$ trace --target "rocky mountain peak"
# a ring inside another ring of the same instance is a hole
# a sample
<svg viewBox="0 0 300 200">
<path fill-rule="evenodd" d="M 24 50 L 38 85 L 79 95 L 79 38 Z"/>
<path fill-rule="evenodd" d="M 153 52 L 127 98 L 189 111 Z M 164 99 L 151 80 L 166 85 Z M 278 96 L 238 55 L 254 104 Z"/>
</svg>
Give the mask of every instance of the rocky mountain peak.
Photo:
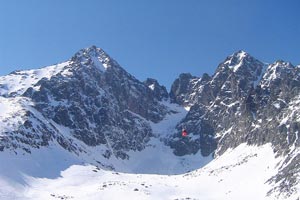
<svg viewBox="0 0 300 200">
<path fill-rule="evenodd" d="M 235 63 L 237 63 L 244 60 L 244 59 L 248 59 L 252 57 L 250 54 L 245 51 L 241 50 L 238 51 L 227 57 L 227 59 L 229 59 L 231 61 L 238 61 Z"/>
<path fill-rule="evenodd" d="M 221 63 L 218 68 L 217 71 L 225 71 L 223 70 L 229 71 L 235 73 L 242 73 L 245 71 L 250 71 L 248 70 L 254 71 L 259 70 L 259 68 L 264 64 L 253 57 L 248 53 L 244 51 L 241 50 L 227 57 L 224 62 Z"/>
<path fill-rule="evenodd" d="M 251 89 L 257 85 L 261 78 L 266 68 L 266 64 L 256 59 L 249 54 L 244 51 L 238 51 L 225 59 L 225 61 L 220 64 L 217 69 L 215 74 L 213 75 L 213 79 L 210 84 L 213 91 L 213 96 L 222 98 L 221 96 L 225 97 L 225 96 L 229 97 L 230 95 L 232 100 L 234 99 L 230 94 L 235 96 L 244 97 L 248 94 Z"/>
<path fill-rule="evenodd" d="M 240 58 L 241 59 L 246 58 L 244 57 L 249 57 L 250 56 L 249 53 L 245 52 L 247 51 L 242 50 L 238 50 L 238 51 L 232 54 L 232 55 Z"/>
<path fill-rule="evenodd" d="M 116 61 L 115 61 L 102 49 L 95 46 L 91 46 L 91 47 L 83 49 L 82 49 L 75 54 L 71 59 L 71 61 L 80 65 L 81 66 L 92 67 L 96 67 L 101 71 L 106 71 L 108 67 L 109 68 L 115 65 L 116 65 Z"/>
<path fill-rule="evenodd" d="M 151 78 L 147 78 L 145 82 L 144 80 L 144 85 L 145 83 L 152 92 L 153 90 L 153 92 L 155 96 L 158 100 L 164 100 L 168 99 L 169 95 L 166 88 L 164 87 L 166 86 L 161 86 L 156 79 Z"/>
<path fill-rule="evenodd" d="M 74 56 L 77 57 L 97 57 L 108 58 L 109 56 L 104 50 L 93 45 L 93 46 L 86 48 L 84 48 L 80 50 L 77 53 L 76 52 Z"/>
<path fill-rule="evenodd" d="M 171 87 L 170 96 L 172 102 L 177 103 L 184 106 L 187 99 L 187 95 L 186 95 L 191 88 L 192 87 L 190 83 L 193 80 L 199 79 L 197 77 L 193 76 L 189 73 L 183 73 L 179 75 L 179 79 L 178 77 L 174 82 Z"/>
<path fill-rule="evenodd" d="M 271 71 L 275 73 L 279 73 L 286 72 L 293 70 L 294 70 L 295 66 L 293 65 L 292 64 L 292 63 L 281 60 L 278 60 L 272 64 L 270 64 L 267 70 L 268 71 L 266 72 Z"/>
<path fill-rule="evenodd" d="M 270 64 L 266 70 L 265 74 L 263 76 L 261 84 L 261 87 L 269 90 L 271 85 L 276 84 L 274 85 L 278 85 L 282 80 L 286 80 L 284 82 L 288 81 L 289 80 L 297 80 L 298 74 L 297 72 L 298 68 L 293 66 L 290 62 L 286 62 L 282 60 L 278 60 L 272 64 Z"/>
</svg>

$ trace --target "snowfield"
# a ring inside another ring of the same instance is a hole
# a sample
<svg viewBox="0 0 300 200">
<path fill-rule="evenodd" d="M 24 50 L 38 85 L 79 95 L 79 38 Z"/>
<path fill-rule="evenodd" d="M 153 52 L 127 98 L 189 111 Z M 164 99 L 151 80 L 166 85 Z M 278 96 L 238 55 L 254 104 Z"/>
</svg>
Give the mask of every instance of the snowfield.
<svg viewBox="0 0 300 200">
<path fill-rule="evenodd" d="M 33 86 L 39 81 L 44 78 L 49 79 L 54 75 L 60 73 L 65 76 L 69 75 L 67 70 L 64 68 L 66 68 L 70 65 L 69 61 L 58 64 L 34 70 L 18 71 L 16 71 L 9 74 L 5 76 L 1 76 L 0 79 L 0 95 L 5 96 L 12 94 L 17 95 L 23 94 L 28 88 Z"/>
<path fill-rule="evenodd" d="M 45 151 L 41 150 L 32 153 L 32 155 L 15 155 L 1 154 L 0 189 L 0 199 L 96 199 L 111 200 L 115 199 L 146 200 L 152 199 L 157 200 L 191 199 L 218 200 L 222 199 L 234 200 L 247 199 L 251 200 L 268 199 L 281 199 L 281 198 L 266 196 L 268 192 L 273 187 L 266 182 L 277 173 L 277 165 L 281 158 L 275 158 L 271 145 L 266 145 L 258 147 L 243 144 L 232 150 L 228 150 L 225 154 L 213 160 L 208 164 L 202 168 L 188 173 L 177 175 L 169 175 L 147 174 L 122 173 L 114 171 L 107 171 L 91 165 L 86 165 L 73 158 L 62 150 L 57 149 L 53 149 Z M 148 163 L 145 167 L 150 168 L 151 164 Z M 296 197 L 290 197 L 290 199 L 296 199 Z"/>
</svg>

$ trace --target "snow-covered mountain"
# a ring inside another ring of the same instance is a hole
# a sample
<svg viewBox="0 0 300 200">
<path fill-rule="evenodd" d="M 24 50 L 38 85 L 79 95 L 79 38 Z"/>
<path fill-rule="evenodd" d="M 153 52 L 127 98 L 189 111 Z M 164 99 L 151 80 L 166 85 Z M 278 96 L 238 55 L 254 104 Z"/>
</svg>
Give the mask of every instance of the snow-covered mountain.
<svg viewBox="0 0 300 200">
<path fill-rule="evenodd" d="M 31 107 L 25 110 L 19 117 L 23 119 L 19 125 L 12 125 L 14 130 L 3 135 L 4 141 L 1 148 L 14 148 L 14 144 L 8 145 L 17 141 L 16 145 L 29 152 L 32 147 L 37 147 L 48 145 L 53 139 L 66 149 L 77 154 L 84 150 L 74 142 L 75 138 L 89 146 L 98 146 L 105 145 L 109 148 L 102 154 L 106 157 L 115 156 L 123 159 L 127 158 L 126 150 L 142 151 L 152 135 L 151 127 L 149 122 L 158 122 L 169 112 L 168 108 L 157 100 L 152 90 L 125 71 L 102 50 L 95 47 L 91 47 L 80 51 L 68 61 L 58 65 L 35 70 L 16 72 L 2 78 L 0 82 L 2 90 L 1 94 L 6 101 L 15 101 L 16 97 L 31 103 Z M 42 140 L 39 144 L 33 145 L 37 138 Z M 5 139 L 12 136 L 15 140 Z"/>
<path fill-rule="evenodd" d="M 174 140 L 170 140 L 170 144 L 178 154 L 187 154 L 197 152 L 197 145 L 204 156 L 214 152 L 216 157 L 220 156 L 229 149 L 235 148 L 244 143 L 251 145 L 257 145 L 272 144 L 275 155 L 283 157 L 284 161 L 280 165 L 278 174 L 268 181 L 279 184 L 272 191 L 291 193 L 298 190 L 294 187 L 299 184 L 299 167 L 298 162 L 300 158 L 299 151 L 300 142 L 298 138 L 299 134 L 300 117 L 299 106 L 300 72 L 298 67 L 294 67 L 290 62 L 278 61 L 272 64 L 264 64 L 243 51 L 240 51 L 228 57 L 219 65 L 214 75 L 210 77 L 206 74 L 201 78 L 197 78 L 190 75 L 182 74 L 173 84 L 171 93 L 172 101 L 180 104 L 184 106 L 191 106 L 190 110 L 186 117 L 176 126 L 179 132 L 181 127 L 185 127 L 190 130 L 192 135 L 198 135 L 197 139 L 187 141 L 185 144 L 178 142 L 178 133 L 173 136 Z"/>
<path fill-rule="evenodd" d="M 201 199 L 241 199 L 245 194 L 251 199 L 277 198 L 296 200 L 300 193 L 299 174 L 299 144 L 300 68 L 281 60 L 271 64 L 266 64 L 254 58 L 244 51 L 239 51 L 228 57 L 218 67 L 214 75 L 205 74 L 199 78 L 186 73 L 179 76 L 172 85 L 170 93 L 153 78 L 141 82 L 127 72 L 102 49 L 93 46 L 81 50 L 69 60 L 63 63 L 35 70 L 19 71 L 0 77 L 0 159 L 1 163 L 0 168 L 0 197 L 8 199 L 97 199 L 116 199 L 115 192 L 130 193 L 130 199 Z M 182 128 L 188 129 L 189 137 L 183 138 L 180 133 Z M 91 190 L 79 189 L 84 185 L 91 186 Z M 219 188 L 220 193 L 216 195 L 212 188 Z M 84 177 L 74 181 L 74 176 Z M 256 190 L 255 194 L 248 192 Z M 61 174 L 63 178 L 56 178 Z M 237 184 L 240 180 L 244 184 Z"/>
</svg>

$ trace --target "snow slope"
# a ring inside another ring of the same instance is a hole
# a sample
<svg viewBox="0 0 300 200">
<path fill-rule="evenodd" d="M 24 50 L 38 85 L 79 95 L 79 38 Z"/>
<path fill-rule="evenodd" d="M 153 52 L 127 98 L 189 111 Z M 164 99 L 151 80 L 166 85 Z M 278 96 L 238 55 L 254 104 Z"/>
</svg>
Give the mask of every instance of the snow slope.
<svg viewBox="0 0 300 200">
<path fill-rule="evenodd" d="M 179 157 L 173 154 L 173 150 L 168 146 L 164 145 L 163 140 L 176 132 L 175 126 L 186 116 L 187 112 L 184 108 L 176 104 L 171 104 L 168 102 L 164 102 L 164 105 L 168 106 L 172 110 L 177 113 L 168 114 L 161 122 L 157 123 L 151 122 L 153 133 L 156 137 L 152 137 L 147 147 L 143 151 L 139 152 L 131 152 L 129 158 L 128 165 L 129 167 L 126 172 L 154 174 L 166 174 L 164 175 L 178 174 L 197 169 L 202 167 L 212 160 L 212 156 L 203 157 L 200 152 L 194 155 L 187 155 Z M 115 163 L 114 166 L 118 166 Z"/>
<path fill-rule="evenodd" d="M 179 199 L 229 200 L 278 199 L 283 199 L 283 197 L 265 196 L 272 187 L 267 182 L 270 177 L 276 174 L 277 170 L 276 167 L 281 158 L 275 158 L 271 145 L 268 144 L 260 147 L 242 144 L 235 149 L 228 151 L 201 169 L 184 174 L 179 175 L 129 174 L 103 170 L 91 165 L 85 165 L 79 164 L 70 166 L 61 172 L 60 175 L 45 178 L 26 174 L 24 176 L 24 182 L 20 184 L 13 184 L 6 179 L 1 178 L 0 199 L 7 199 L 104 199 L 115 200 L 113 199 L 147 200 L 151 199 L 160 200 L 164 200 L 168 199 L 172 200 Z M 58 163 L 59 167 L 65 163 Z M 295 196 L 287 199 L 296 199 Z M 35 166 L 35 161 L 30 164 Z"/>
<path fill-rule="evenodd" d="M 0 96 L 5 96 L 13 94 L 15 97 L 15 95 L 19 95 L 25 92 L 28 88 L 33 86 L 39 81 L 43 78 L 45 78 L 49 79 L 54 75 L 61 73 L 66 76 L 69 75 L 67 70 L 63 70 L 65 69 L 70 65 L 71 61 L 67 61 L 62 63 L 38 69 L 32 70 L 20 71 L 16 71 L 12 73 L 5 76 L 1 76 L 0 79 Z"/>
<path fill-rule="evenodd" d="M 3 133 L 3 132 L 8 131 L 14 130 L 17 126 L 20 123 L 24 121 L 22 118 L 25 113 L 25 105 L 29 106 L 31 104 L 30 100 L 24 97 L 8 98 L 4 98 L 0 96 L 0 112 L 1 110 L 0 119 L 0 138 Z"/>
</svg>

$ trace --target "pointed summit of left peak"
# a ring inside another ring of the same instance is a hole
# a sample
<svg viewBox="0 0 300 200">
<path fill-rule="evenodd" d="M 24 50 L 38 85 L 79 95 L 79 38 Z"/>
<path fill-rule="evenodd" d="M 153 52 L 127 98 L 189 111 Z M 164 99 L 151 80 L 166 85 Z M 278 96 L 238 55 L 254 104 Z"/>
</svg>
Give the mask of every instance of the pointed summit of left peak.
<svg viewBox="0 0 300 200">
<path fill-rule="evenodd" d="M 111 67 L 113 60 L 104 50 L 93 45 L 93 46 L 79 50 L 71 59 L 71 61 L 75 62 L 84 66 L 94 66 L 98 68 L 99 70 L 104 71 L 108 68 Z"/>
</svg>

